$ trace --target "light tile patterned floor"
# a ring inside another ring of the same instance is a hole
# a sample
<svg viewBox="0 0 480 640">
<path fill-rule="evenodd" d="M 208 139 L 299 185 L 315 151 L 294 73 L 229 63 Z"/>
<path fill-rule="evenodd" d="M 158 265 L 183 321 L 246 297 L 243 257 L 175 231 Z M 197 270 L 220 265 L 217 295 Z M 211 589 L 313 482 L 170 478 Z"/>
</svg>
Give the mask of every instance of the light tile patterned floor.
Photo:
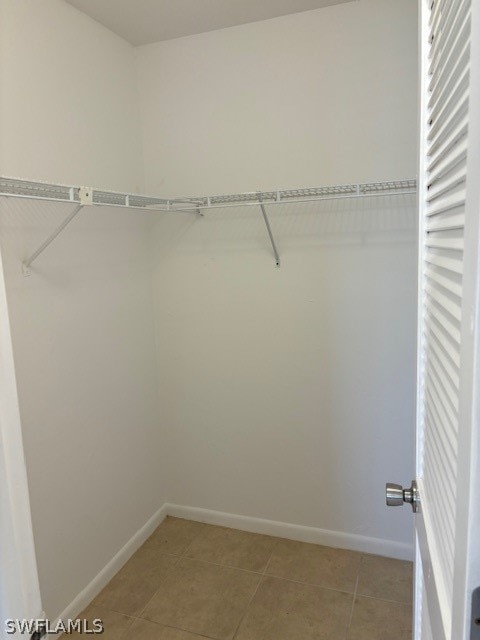
<svg viewBox="0 0 480 640">
<path fill-rule="evenodd" d="M 202 639 L 226 640 L 412 640 L 412 563 L 265 536 L 168 517 L 80 616 L 88 619 L 101 618 L 105 627 L 104 640 L 198 640 Z"/>
</svg>

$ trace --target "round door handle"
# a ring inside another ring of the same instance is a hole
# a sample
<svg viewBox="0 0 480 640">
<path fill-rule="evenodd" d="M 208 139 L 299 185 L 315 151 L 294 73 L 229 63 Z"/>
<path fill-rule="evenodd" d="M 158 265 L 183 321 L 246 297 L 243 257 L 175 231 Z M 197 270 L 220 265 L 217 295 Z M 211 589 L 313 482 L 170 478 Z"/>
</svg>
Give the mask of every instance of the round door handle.
<svg viewBox="0 0 480 640">
<path fill-rule="evenodd" d="M 405 490 L 401 485 L 393 483 L 386 483 L 386 502 L 387 506 L 401 506 L 405 503 L 411 504 L 413 512 L 417 512 L 419 508 L 419 503 L 420 503 L 417 485 L 416 481 L 412 481 L 411 487 Z"/>
<path fill-rule="evenodd" d="M 386 483 L 386 502 L 387 506 L 402 506 L 404 502 L 403 495 L 403 488 L 401 485 L 392 483 Z"/>
</svg>

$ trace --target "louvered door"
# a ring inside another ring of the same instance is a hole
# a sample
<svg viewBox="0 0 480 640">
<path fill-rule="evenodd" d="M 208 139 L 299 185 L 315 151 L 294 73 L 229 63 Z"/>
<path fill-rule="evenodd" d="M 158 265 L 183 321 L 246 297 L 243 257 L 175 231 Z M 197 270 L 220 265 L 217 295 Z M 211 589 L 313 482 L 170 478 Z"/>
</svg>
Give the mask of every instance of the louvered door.
<svg viewBox="0 0 480 640">
<path fill-rule="evenodd" d="M 421 81 L 421 133 L 419 187 L 420 231 L 419 272 L 419 328 L 417 435 L 417 478 L 422 507 L 416 518 L 417 545 L 416 640 L 466 640 L 469 586 L 466 576 L 471 559 L 469 541 L 474 514 L 468 503 L 473 491 L 472 479 L 477 458 L 472 445 L 476 433 L 474 420 L 476 307 L 478 287 L 478 185 L 480 174 L 474 179 L 478 164 L 474 142 L 480 114 L 472 111 L 477 89 L 474 83 L 477 72 L 472 55 L 478 46 L 473 40 L 472 20 L 478 21 L 479 0 L 422 0 L 421 19 L 422 76 Z"/>
</svg>

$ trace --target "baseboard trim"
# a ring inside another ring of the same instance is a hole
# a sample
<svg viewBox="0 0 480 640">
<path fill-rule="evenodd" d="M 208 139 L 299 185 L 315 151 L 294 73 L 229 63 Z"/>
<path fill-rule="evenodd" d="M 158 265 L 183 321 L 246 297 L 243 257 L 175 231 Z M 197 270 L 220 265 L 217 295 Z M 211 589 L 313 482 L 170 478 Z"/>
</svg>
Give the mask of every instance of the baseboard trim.
<svg viewBox="0 0 480 640">
<path fill-rule="evenodd" d="M 164 503 L 160 509 L 137 531 L 107 564 L 95 577 L 75 598 L 57 618 L 55 624 L 60 620 L 64 621 L 76 618 L 91 602 L 135 552 L 148 538 L 168 514 L 168 504 Z M 48 636 L 53 640 L 57 640 L 61 634 Z"/>
<path fill-rule="evenodd" d="M 165 506 L 168 515 L 237 529 L 300 541 L 347 549 L 405 560 L 413 560 L 414 553 L 413 545 L 382 539 L 355 534 L 322 529 L 318 528 L 234 514 L 196 507 L 184 506 L 170 503 Z"/>
</svg>

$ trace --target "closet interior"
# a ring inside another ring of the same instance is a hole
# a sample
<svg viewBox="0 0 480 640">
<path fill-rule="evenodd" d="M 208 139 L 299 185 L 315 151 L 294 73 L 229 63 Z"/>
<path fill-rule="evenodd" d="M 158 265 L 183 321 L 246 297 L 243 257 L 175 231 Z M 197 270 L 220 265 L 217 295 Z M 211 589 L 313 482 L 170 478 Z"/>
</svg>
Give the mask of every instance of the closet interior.
<svg viewBox="0 0 480 640">
<path fill-rule="evenodd" d="M 414 0 L 369 0 L 311 5 L 308 10 L 160 41 L 130 42 L 65 0 L 1 0 L 2 76 L 0 182 L 0 237 L 42 603 L 49 619 L 77 616 L 96 598 L 117 637 L 147 638 L 147 619 L 178 630 L 178 639 L 281 639 L 278 612 L 271 637 L 254 630 L 259 609 L 269 607 L 277 579 L 319 588 L 319 577 L 288 571 L 292 541 L 343 550 L 324 566 L 359 562 L 352 584 L 335 586 L 327 594 L 347 593 L 342 634 L 361 625 L 361 608 L 375 599 L 410 610 L 410 591 L 381 596 L 369 586 L 366 567 L 381 581 L 382 557 L 390 559 L 404 586 L 413 552 L 413 528 L 408 511 L 385 509 L 385 482 L 391 478 L 407 483 L 414 475 L 417 226 L 416 201 L 417 9 Z M 183 625 L 163 609 L 187 574 L 167 588 L 158 584 L 149 596 L 150 618 L 140 615 L 147 602 L 123 608 L 102 591 L 140 548 L 154 554 L 167 548 L 162 572 L 174 557 L 183 572 L 205 552 L 214 567 L 231 565 L 203 547 L 208 532 L 211 546 L 227 544 L 219 528 L 227 526 L 247 549 L 258 534 L 257 564 L 243 559 L 235 565 L 245 581 L 239 586 L 248 616 L 221 600 L 233 623 L 196 625 L 191 609 L 183 613 Z M 259 574 L 263 581 L 258 592 L 250 586 Z M 350 599 L 359 596 L 358 615 Z M 316 566 L 315 551 L 306 566 Z"/>
</svg>

